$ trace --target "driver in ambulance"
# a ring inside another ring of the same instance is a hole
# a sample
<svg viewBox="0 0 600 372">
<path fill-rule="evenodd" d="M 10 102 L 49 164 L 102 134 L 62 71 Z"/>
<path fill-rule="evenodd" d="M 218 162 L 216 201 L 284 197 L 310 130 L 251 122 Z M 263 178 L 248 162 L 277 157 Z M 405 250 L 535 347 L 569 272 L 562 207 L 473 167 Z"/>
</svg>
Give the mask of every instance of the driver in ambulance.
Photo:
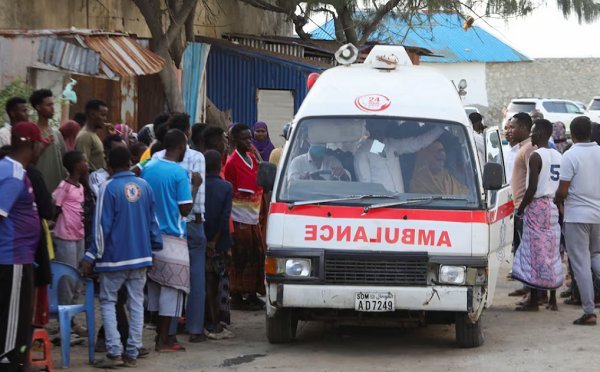
<svg viewBox="0 0 600 372">
<path fill-rule="evenodd" d="M 326 155 L 327 147 L 323 144 L 311 144 L 308 153 L 296 157 L 291 163 L 288 181 L 301 179 L 306 180 L 310 179 L 317 180 L 333 180 L 350 181 L 350 173 L 343 168 L 341 163 L 336 157 L 332 156 Z"/>
</svg>

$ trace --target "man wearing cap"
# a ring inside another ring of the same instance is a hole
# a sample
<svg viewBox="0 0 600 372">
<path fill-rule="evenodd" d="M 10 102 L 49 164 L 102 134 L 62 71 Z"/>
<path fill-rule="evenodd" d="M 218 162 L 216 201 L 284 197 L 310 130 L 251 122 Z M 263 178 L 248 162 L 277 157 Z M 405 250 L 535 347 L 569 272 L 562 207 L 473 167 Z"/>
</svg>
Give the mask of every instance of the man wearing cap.
<svg viewBox="0 0 600 372">
<path fill-rule="evenodd" d="M 272 151 L 270 156 L 269 158 L 269 162 L 273 163 L 278 167 L 281 157 L 284 146 L 283 144 L 282 146 L 277 148 Z M 287 123 L 283 128 L 283 132 L 281 136 L 287 141 L 288 137 L 288 135 L 291 125 L 291 123 Z"/>
<path fill-rule="evenodd" d="M 12 127 L 11 137 L 12 147 L 10 154 L 0 161 L 0 233 L 0 336 L 0 362 L 14 367 L 14 371 L 20 369 L 26 360 L 30 339 L 33 307 L 34 273 L 34 258 L 40 236 L 41 228 L 33 190 L 25 169 L 32 161 L 39 151 L 40 143 L 47 144 L 42 138 L 38 127 L 30 122 L 21 122 Z"/>
</svg>

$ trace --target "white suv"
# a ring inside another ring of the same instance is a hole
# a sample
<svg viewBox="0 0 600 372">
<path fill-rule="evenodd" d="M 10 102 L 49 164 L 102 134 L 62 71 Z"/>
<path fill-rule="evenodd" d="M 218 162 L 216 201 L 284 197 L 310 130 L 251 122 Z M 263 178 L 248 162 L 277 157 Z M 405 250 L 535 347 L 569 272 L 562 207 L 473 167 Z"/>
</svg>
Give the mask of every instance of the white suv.
<svg viewBox="0 0 600 372">
<path fill-rule="evenodd" d="M 559 121 L 564 123 L 566 128 L 566 133 L 570 138 L 570 124 L 573 119 L 579 116 L 587 114 L 573 101 L 560 99 L 542 98 L 521 98 L 519 99 L 513 99 L 505 111 L 504 116 L 503 127 L 511 117 L 520 112 L 524 112 L 530 114 L 534 111 L 538 110 L 543 113 L 545 119 L 546 119 L 553 123 Z M 600 100 L 598 105 L 600 106 Z"/>
<path fill-rule="evenodd" d="M 600 122 L 600 96 L 597 96 L 593 98 L 588 107 L 588 112 L 590 119 L 594 122 Z"/>
</svg>

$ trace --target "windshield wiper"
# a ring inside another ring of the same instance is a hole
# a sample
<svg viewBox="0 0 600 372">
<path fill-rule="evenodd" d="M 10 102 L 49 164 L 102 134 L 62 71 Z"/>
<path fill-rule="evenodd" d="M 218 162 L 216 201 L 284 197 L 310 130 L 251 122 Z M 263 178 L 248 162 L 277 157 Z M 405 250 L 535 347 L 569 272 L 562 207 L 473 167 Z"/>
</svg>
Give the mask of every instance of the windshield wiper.
<svg viewBox="0 0 600 372">
<path fill-rule="evenodd" d="M 364 208 L 364 213 L 370 212 L 370 210 L 403 205 L 419 203 L 424 202 L 429 202 L 441 200 L 462 201 L 470 201 L 466 198 L 446 196 L 439 196 L 433 197 L 434 196 L 430 197 L 412 198 L 405 201 L 385 203 L 368 206 Z"/>
<path fill-rule="evenodd" d="M 341 201 L 356 200 L 371 198 L 398 199 L 398 195 L 351 195 L 345 197 L 319 200 L 305 201 L 294 202 L 289 204 L 288 205 L 289 210 L 292 210 L 294 207 L 307 205 L 328 203 Z"/>
</svg>

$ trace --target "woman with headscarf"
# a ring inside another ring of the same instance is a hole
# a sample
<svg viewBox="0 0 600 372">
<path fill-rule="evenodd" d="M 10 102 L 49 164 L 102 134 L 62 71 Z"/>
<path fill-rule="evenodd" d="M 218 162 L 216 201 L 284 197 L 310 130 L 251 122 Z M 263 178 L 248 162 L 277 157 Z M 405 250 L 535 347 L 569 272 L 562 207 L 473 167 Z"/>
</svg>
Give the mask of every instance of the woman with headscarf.
<svg viewBox="0 0 600 372">
<path fill-rule="evenodd" d="M 260 154 L 262 159 L 269 159 L 271 153 L 275 148 L 271 141 L 266 123 L 262 122 L 257 122 L 253 128 L 253 144 Z"/>
<path fill-rule="evenodd" d="M 552 139 L 557 150 L 562 154 L 565 150 L 565 148 L 568 144 L 566 134 L 566 129 L 564 123 L 557 121 L 553 125 Z"/>
<path fill-rule="evenodd" d="M 413 177 L 410 184 L 411 193 L 449 195 L 467 195 L 469 192 L 468 188 L 456 180 L 445 167 L 446 153 L 443 146 L 440 142 L 434 142 L 432 145 L 420 151 L 417 155 Z"/>
<path fill-rule="evenodd" d="M 78 134 L 81 129 L 81 127 L 76 121 L 72 120 L 68 120 L 61 125 L 59 129 L 63 137 L 68 151 L 71 151 L 75 149 L 75 140 Z"/>
</svg>

